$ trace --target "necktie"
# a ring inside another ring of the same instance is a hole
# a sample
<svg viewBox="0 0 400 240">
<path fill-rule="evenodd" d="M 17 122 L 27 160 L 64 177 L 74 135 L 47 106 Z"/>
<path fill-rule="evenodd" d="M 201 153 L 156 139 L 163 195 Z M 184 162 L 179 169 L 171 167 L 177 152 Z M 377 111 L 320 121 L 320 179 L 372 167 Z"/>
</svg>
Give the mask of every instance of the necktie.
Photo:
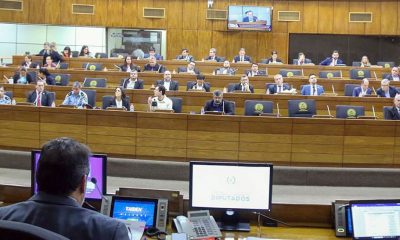
<svg viewBox="0 0 400 240">
<path fill-rule="evenodd" d="M 38 93 L 37 104 L 36 105 L 40 107 L 41 105 L 41 92 Z"/>
<path fill-rule="evenodd" d="M 278 86 L 278 93 L 280 93 L 282 91 L 281 86 Z"/>
<path fill-rule="evenodd" d="M 316 92 L 315 85 L 313 85 L 312 94 L 312 95 L 316 95 Z"/>
<path fill-rule="evenodd" d="M 240 58 L 240 61 L 244 61 L 244 57 L 242 55 Z"/>
</svg>

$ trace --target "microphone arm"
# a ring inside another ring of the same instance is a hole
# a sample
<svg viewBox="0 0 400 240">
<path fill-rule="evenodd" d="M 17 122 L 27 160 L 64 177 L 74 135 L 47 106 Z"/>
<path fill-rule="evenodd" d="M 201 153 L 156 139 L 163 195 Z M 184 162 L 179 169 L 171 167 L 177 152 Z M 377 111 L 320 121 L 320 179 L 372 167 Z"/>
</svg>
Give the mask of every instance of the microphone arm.
<svg viewBox="0 0 400 240">
<path fill-rule="evenodd" d="M 105 197 L 104 196 L 102 192 L 99 188 L 97 183 L 97 179 L 94 177 L 93 176 L 90 180 L 95 186 L 96 189 L 104 201 L 108 202 L 110 200 Z"/>
<path fill-rule="evenodd" d="M 289 227 L 291 227 L 293 226 L 289 224 L 279 220 L 273 218 L 259 212 L 252 212 L 252 213 L 265 218 L 276 222 Z"/>
</svg>

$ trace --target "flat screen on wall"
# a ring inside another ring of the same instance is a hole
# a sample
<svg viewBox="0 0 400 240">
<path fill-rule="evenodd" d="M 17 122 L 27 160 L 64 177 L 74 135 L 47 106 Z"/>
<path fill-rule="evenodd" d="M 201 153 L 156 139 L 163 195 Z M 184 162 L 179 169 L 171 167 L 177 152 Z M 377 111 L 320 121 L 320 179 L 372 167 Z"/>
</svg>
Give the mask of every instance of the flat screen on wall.
<svg viewBox="0 0 400 240">
<path fill-rule="evenodd" d="M 229 6 L 228 11 L 228 30 L 241 30 L 262 31 L 272 31 L 272 7 L 250 6 Z"/>
</svg>

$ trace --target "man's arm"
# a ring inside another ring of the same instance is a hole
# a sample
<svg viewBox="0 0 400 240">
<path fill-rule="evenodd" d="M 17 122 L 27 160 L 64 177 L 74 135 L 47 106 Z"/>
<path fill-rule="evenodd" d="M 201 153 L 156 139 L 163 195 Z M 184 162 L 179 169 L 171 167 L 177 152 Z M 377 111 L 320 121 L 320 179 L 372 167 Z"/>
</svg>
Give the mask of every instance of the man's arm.
<svg viewBox="0 0 400 240">
<path fill-rule="evenodd" d="M 116 227 L 114 235 L 112 239 L 115 240 L 130 240 L 129 233 L 128 235 L 128 230 L 124 223 L 121 223 L 119 222 Z"/>
</svg>

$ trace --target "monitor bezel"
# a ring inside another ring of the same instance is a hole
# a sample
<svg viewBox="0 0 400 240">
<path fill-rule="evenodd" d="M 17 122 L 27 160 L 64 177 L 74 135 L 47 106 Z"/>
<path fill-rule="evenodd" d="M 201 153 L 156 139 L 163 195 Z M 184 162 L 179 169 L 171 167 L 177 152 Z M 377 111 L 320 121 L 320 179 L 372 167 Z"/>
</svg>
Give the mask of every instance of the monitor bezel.
<svg viewBox="0 0 400 240">
<path fill-rule="evenodd" d="M 85 200 L 94 201 L 102 201 L 103 196 L 107 193 L 107 155 L 105 154 L 91 154 L 89 158 L 92 157 L 101 158 L 102 160 L 103 169 L 102 178 L 102 186 L 101 190 L 102 190 L 100 198 L 93 198 L 85 197 Z M 35 160 L 35 156 L 37 153 L 41 153 L 41 150 L 32 150 L 31 153 L 31 195 L 35 195 L 35 179 L 36 169 Z"/>
<path fill-rule="evenodd" d="M 272 32 L 273 30 L 273 7 L 271 6 L 264 6 L 238 5 L 228 5 L 228 11 L 227 9 L 228 14 L 227 19 L 227 23 L 226 28 L 227 26 L 227 31 L 240 31 L 259 32 Z M 261 8 L 269 8 L 271 13 L 270 16 L 270 22 L 271 24 L 269 30 L 268 28 L 264 29 L 255 29 L 237 28 L 230 28 L 229 25 L 229 18 L 231 9 L 230 8 L 233 7 L 241 7 L 243 10 L 243 7 L 252 7 Z"/>
<path fill-rule="evenodd" d="M 267 163 L 247 163 L 225 162 L 216 162 L 194 161 L 190 161 L 189 187 L 189 207 L 192 209 L 201 209 L 220 210 L 224 210 L 247 211 L 270 211 L 272 207 L 272 202 L 273 170 L 273 164 Z M 268 202 L 269 208 L 267 209 L 260 209 L 240 208 L 220 208 L 216 207 L 198 206 L 193 206 L 193 198 L 192 200 L 193 192 L 192 180 L 193 174 L 193 166 L 195 165 L 209 165 L 228 166 L 232 166 L 255 167 L 266 167 L 270 168 L 269 185 L 269 204 Z"/>
</svg>

